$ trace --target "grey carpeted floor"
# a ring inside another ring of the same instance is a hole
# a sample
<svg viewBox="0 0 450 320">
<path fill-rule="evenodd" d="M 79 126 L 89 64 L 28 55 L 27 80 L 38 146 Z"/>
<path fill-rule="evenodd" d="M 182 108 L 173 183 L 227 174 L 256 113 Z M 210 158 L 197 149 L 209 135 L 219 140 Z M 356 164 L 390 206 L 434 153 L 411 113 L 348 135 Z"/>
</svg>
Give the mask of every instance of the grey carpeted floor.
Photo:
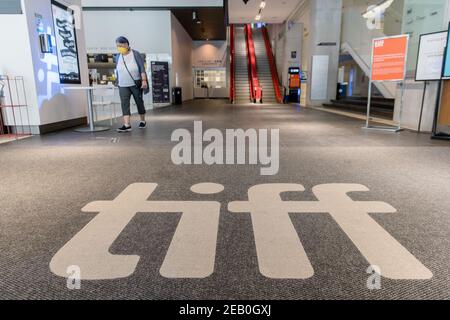
<svg viewBox="0 0 450 320">
<path fill-rule="evenodd" d="M 229 106 L 220 101 L 205 100 L 155 111 L 148 114 L 149 128 L 120 136 L 112 131 L 94 135 L 82 135 L 70 130 L 0 146 L 0 299 L 450 299 L 450 142 L 431 141 L 428 135 L 405 131 L 398 134 L 361 130 L 362 121 L 294 106 Z M 249 187 L 263 183 L 300 183 L 307 189 L 303 194 L 285 194 L 284 199 L 316 200 L 311 190 L 315 185 L 327 183 L 354 183 L 368 186 L 370 192 L 352 194 L 353 200 L 386 201 L 399 211 L 394 214 L 370 214 L 373 218 L 433 273 L 432 280 L 390 280 L 382 277 L 382 289 L 371 291 L 366 288 L 368 263 L 331 217 L 325 214 L 290 215 L 316 274 L 308 280 L 277 280 L 265 278 L 259 271 L 250 214 L 232 214 L 226 209 L 229 201 L 246 200 Z M 88 223 L 96 215 L 80 212 L 85 205 L 95 200 L 112 200 L 129 185 L 136 182 L 153 182 L 159 185 L 151 200 L 219 200 L 222 204 L 214 275 L 204 279 L 168 279 L 161 276 L 159 271 L 181 215 L 137 214 L 110 249 L 113 254 L 139 255 L 141 259 L 134 274 L 127 279 L 96 281 L 82 281 L 80 290 L 67 290 L 66 279 L 52 275 L 48 264 L 58 250 Z M 170 156 L 174 144 L 170 140 L 171 132 L 178 128 L 192 129 L 194 120 L 203 120 L 205 128 L 279 128 L 281 133 L 281 161 L 279 175 L 262 177 L 257 166 L 174 166 Z M 190 186 L 201 182 L 215 182 L 225 185 L 225 192 L 214 196 L 193 195 Z"/>
</svg>

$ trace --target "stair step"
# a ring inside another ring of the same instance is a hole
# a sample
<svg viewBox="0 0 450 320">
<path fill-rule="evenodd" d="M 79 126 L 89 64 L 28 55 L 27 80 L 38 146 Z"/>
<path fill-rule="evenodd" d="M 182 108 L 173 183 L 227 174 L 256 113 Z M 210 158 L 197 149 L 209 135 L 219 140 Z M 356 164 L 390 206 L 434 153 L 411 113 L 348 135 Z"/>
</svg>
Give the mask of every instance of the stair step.
<svg viewBox="0 0 450 320">
<path fill-rule="evenodd" d="M 355 105 L 350 105 L 342 103 L 327 103 L 322 106 L 327 107 L 335 109 L 339 109 L 345 111 L 352 111 L 363 114 L 366 114 L 367 110 L 367 107 Z M 392 119 L 393 115 L 393 110 L 387 110 L 382 108 L 372 107 L 370 112 L 374 115 L 385 118 L 390 119 Z"/>
<path fill-rule="evenodd" d="M 340 104 L 351 105 L 367 107 L 367 97 L 366 99 L 362 99 L 344 98 L 346 99 L 337 100 L 333 100 L 330 102 Z M 389 110 L 393 110 L 395 105 L 395 101 L 384 101 L 381 99 L 377 99 L 379 100 L 372 100 L 371 102 L 371 106 L 385 109 Z"/>
</svg>

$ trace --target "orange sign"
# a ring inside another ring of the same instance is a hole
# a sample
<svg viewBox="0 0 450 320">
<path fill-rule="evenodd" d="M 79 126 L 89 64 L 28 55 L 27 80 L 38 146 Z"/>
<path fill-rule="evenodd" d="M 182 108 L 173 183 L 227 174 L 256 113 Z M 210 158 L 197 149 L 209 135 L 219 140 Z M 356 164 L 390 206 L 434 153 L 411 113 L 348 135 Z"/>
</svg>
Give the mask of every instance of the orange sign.
<svg viewBox="0 0 450 320">
<path fill-rule="evenodd" d="M 300 75 L 298 74 L 293 74 L 290 76 L 289 87 L 292 89 L 296 89 L 301 87 Z"/>
<path fill-rule="evenodd" d="M 380 39 L 374 39 L 373 45 L 372 81 L 399 81 L 404 80 L 406 64 L 406 59 L 408 44 L 408 36 L 403 36 L 399 37 L 396 37 Z"/>
</svg>

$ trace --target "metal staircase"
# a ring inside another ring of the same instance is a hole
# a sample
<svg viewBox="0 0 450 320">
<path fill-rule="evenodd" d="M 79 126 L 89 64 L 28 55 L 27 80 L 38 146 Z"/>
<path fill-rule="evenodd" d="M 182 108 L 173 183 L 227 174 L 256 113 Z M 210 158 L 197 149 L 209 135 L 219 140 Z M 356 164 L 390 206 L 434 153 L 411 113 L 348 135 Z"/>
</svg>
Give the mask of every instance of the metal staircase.
<svg viewBox="0 0 450 320">
<path fill-rule="evenodd" d="M 259 83 L 262 88 L 263 96 L 263 102 L 276 104 L 277 102 L 276 95 L 273 82 L 268 56 L 262 32 L 262 29 L 256 27 L 253 31 L 253 37 L 256 57 L 257 63 L 257 71 Z"/>
<path fill-rule="evenodd" d="M 235 37 L 234 35 L 235 43 L 235 102 L 239 104 L 240 103 L 250 103 L 250 90 L 248 68 L 247 51 L 245 35 L 244 31 L 244 27 L 235 27 Z"/>
</svg>

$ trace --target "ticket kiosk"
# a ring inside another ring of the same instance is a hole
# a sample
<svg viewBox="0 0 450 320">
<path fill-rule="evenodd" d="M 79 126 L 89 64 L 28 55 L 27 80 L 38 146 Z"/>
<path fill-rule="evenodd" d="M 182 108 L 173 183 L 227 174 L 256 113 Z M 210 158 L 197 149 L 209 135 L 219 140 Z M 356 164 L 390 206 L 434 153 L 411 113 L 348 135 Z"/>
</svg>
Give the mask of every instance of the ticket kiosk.
<svg viewBox="0 0 450 320">
<path fill-rule="evenodd" d="M 288 72 L 289 78 L 289 91 L 288 96 L 287 98 L 288 102 L 296 103 L 300 103 L 301 83 L 301 72 L 300 68 L 296 67 L 291 67 Z"/>
</svg>

